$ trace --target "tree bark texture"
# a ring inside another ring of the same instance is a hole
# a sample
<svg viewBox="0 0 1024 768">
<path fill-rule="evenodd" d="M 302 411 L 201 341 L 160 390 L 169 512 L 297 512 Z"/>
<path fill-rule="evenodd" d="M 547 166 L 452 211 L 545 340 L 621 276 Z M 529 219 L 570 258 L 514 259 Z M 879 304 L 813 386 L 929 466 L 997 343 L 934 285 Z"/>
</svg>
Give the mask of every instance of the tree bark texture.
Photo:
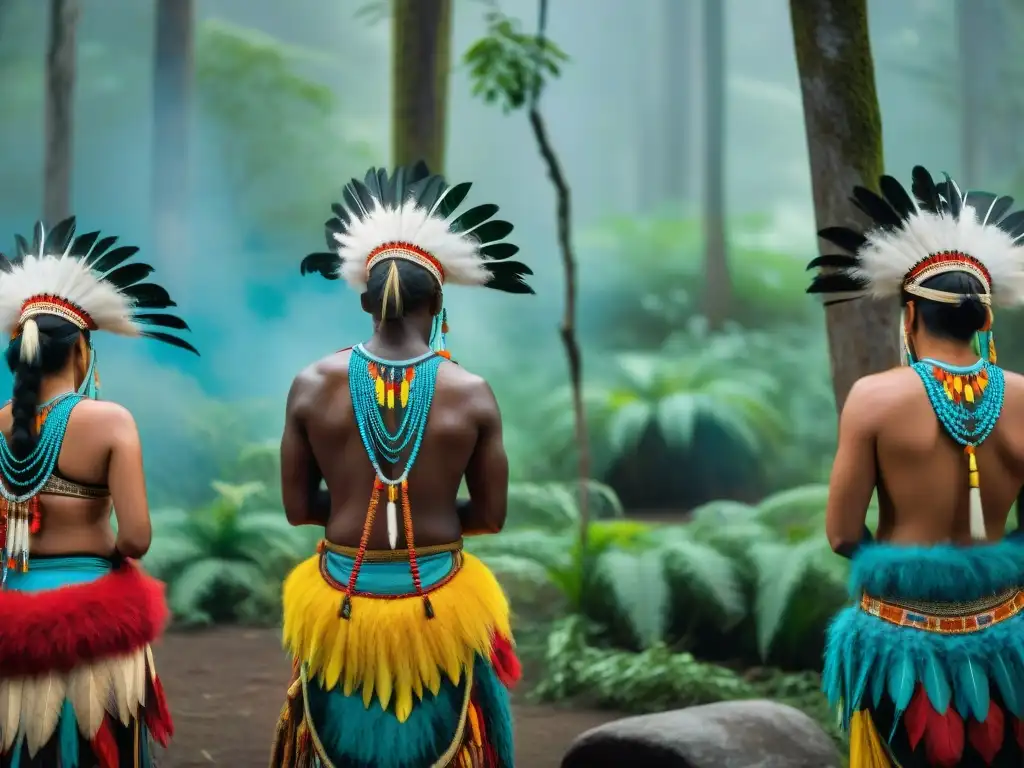
<svg viewBox="0 0 1024 768">
<path fill-rule="evenodd" d="M 724 183 L 726 138 L 725 47 L 724 0 L 703 0 L 704 83 L 705 108 L 704 113 L 704 220 L 705 268 L 704 313 L 711 329 L 719 329 L 730 316 L 732 298 L 732 282 L 729 268 L 725 227 L 725 202 Z"/>
<path fill-rule="evenodd" d="M 393 0 L 392 121 L 393 160 L 396 165 L 405 165 L 424 160 L 433 173 L 443 173 L 447 122 L 448 84 L 451 66 L 452 0 Z"/>
<path fill-rule="evenodd" d="M 49 228 L 70 215 L 71 181 L 73 157 L 74 122 L 73 118 L 76 65 L 76 30 L 79 13 L 78 0 L 51 0 L 49 35 L 46 60 L 45 140 L 43 218 Z"/>
<path fill-rule="evenodd" d="M 154 237 L 159 263 L 167 269 L 178 263 L 187 265 L 189 188 L 188 140 L 190 120 L 190 99 L 194 70 L 194 0 L 158 0 L 156 16 L 153 97 L 152 199 L 155 232 Z"/>
<path fill-rule="evenodd" d="M 883 170 L 881 123 L 868 30 L 866 0 L 789 0 L 807 133 L 817 227 L 860 224 L 848 199 L 855 184 L 877 190 L 877 181 Z M 895 302 L 879 302 L 863 299 L 828 307 L 826 317 L 833 383 L 838 410 L 842 409 L 849 390 L 858 378 L 898 365 L 898 307 Z M 832 252 L 836 247 L 825 245 Z"/>
</svg>

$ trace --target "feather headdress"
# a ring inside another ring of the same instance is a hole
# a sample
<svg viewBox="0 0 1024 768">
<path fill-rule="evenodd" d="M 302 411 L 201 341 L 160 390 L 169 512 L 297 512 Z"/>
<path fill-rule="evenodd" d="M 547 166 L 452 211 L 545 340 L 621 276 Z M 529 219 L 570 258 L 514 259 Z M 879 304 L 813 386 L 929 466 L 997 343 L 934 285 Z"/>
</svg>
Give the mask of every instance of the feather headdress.
<svg viewBox="0 0 1024 768">
<path fill-rule="evenodd" d="M 23 355 L 30 343 L 26 322 L 41 314 L 57 315 L 84 330 L 109 331 L 120 335 L 148 337 L 199 354 L 190 343 L 168 331 L 189 331 L 188 325 L 177 315 L 158 311 L 176 306 L 164 288 L 145 279 L 154 271 L 150 265 L 131 261 L 139 249 L 132 246 L 114 247 L 118 238 L 111 236 L 100 238 L 100 232 L 92 232 L 75 237 L 75 218 L 64 219 L 47 233 L 41 223 L 37 223 L 32 244 L 17 235 L 14 256 L 0 255 L 0 327 L 12 338 L 24 332 Z"/>
<path fill-rule="evenodd" d="M 984 288 L 978 297 L 983 303 L 1014 307 L 1024 302 L 1024 211 L 1009 213 L 1014 199 L 985 192 L 962 192 L 948 175 L 938 185 L 923 166 L 913 168 L 911 196 L 893 176 L 881 176 L 879 183 L 881 196 L 863 187 L 855 187 L 850 201 L 872 221 L 866 233 L 845 227 L 830 227 L 819 231 L 819 237 L 846 250 L 848 254 L 826 254 L 813 259 L 807 267 L 822 269 L 812 282 L 807 292 L 822 294 L 826 305 L 867 296 L 882 298 L 899 297 L 902 292 L 935 301 L 958 304 L 966 296 L 928 289 L 920 284 L 940 273 L 959 271 L 975 276 Z"/>
<path fill-rule="evenodd" d="M 452 218 L 472 186 L 468 181 L 450 187 L 441 175 L 431 174 L 423 162 L 411 167 L 398 167 L 389 178 L 387 170 L 371 168 L 362 182 L 353 178 L 343 189 L 343 202 L 332 205 L 333 217 L 325 223 L 328 252 L 309 254 L 301 263 L 301 274 L 316 272 L 328 279 L 342 278 L 357 291 L 365 291 L 369 271 L 383 260 L 403 259 L 420 265 L 432 274 L 440 285 L 451 284 L 482 286 L 506 292 L 523 294 L 535 292 L 523 279 L 533 273 L 524 263 L 508 260 L 519 251 L 518 246 L 503 241 L 514 230 L 511 223 L 493 218 L 499 209 L 495 204 L 480 204 Z"/>
</svg>

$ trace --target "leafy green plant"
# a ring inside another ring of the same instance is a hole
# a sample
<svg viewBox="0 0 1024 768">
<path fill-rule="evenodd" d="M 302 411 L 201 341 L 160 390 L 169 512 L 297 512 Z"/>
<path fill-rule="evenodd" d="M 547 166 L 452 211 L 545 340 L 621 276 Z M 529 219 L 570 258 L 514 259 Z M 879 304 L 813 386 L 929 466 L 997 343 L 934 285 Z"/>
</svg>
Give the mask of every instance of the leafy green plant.
<svg viewBox="0 0 1024 768">
<path fill-rule="evenodd" d="M 739 699 L 766 698 L 790 705 L 808 714 L 844 749 L 846 736 L 838 729 L 834 714 L 822 692 L 819 675 L 812 673 L 785 673 L 769 668 L 755 668 L 741 674 L 721 666 L 700 661 L 690 653 L 673 651 L 664 645 L 656 645 L 637 653 L 599 647 L 591 642 L 594 631 L 582 617 L 574 616 L 558 622 L 550 633 L 546 649 L 544 676 L 532 696 L 545 701 L 577 700 L 591 705 L 623 712 L 639 714 Z"/>
<path fill-rule="evenodd" d="M 164 510 L 153 513 L 153 547 L 143 560 L 146 568 L 168 583 L 170 606 L 177 621 L 186 624 L 206 624 L 241 620 L 263 614 L 265 621 L 267 605 L 257 605 L 274 591 L 279 591 L 281 580 L 288 569 L 313 550 L 301 531 L 289 525 L 282 512 L 253 508 L 248 503 L 265 490 L 259 483 L 236 485 L 215 483 L 216 498 L 209 506 L 191 511 Z"/>
<path fill-rule="evenodd" d="M 488 104 L 498 104 L 505 113 L 523 108 L 529 100 L 537 97 L 549 78 L 557 78 L 561 72 L 561 66 L 569 58 L 555 43 L 544 37 L 523 32 L 519 21 L 506 16 L 496 9 L 486 13 L 488 34 L 467 50 L 462 61 L 468 66 L 472 84 L 472 93 Z"/>
</svg>

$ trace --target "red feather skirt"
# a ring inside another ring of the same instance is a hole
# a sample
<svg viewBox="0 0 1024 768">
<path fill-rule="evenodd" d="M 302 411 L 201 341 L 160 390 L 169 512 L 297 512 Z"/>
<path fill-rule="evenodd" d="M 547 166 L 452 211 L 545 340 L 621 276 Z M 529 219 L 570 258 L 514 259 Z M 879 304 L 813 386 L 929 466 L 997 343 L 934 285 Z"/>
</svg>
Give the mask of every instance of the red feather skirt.
<svg viewBox="0 0 1024 768">
<path fill-rule="evenodd" d="M 22 768 L 93 768 L 148 768 L 151 764 L 150 739 L 165 747 L 173 733 L 173 725 L 150 646 L 161 634 L 168 618 L 163 584 L 145 574 L 139 566 L 129 562 L 92 582 L 38 592 L 0 591 L 0 768 L 15 764 Z"/>
</svg>

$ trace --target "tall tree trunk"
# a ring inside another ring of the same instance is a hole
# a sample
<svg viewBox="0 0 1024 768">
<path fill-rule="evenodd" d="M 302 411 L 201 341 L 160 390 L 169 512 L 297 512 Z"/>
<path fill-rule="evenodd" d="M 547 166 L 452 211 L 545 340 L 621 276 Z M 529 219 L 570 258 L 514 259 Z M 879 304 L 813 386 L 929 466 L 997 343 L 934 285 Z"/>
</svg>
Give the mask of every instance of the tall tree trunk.
<svg viewBox="0 0 1024 768">
<path fill-rule="evenodd" d="M 851 222 L 855 212 L 847 200 L 854 185 L 875 189 L 884 166 L 880 116 L 868 29 L 866 0 L 789 0 L 807 133 L 817 228 Z M 829 307 L 826 314 L 833 382 L 837 406 L 841 410 L 853 382 L 866 375 L 898 365 L 897 307 L 891 302 L 880 303 L 864 299 Z"/>
<path fill-rule="evenodd" d="M 705 274 L 704 313 L 711 329 L 718 329 L 729 318 L 732 300 L 732 283 L 729 269 L 725 228 L 724 170 L 726 137 L 725 110 L 726 105 L 725 82 L 725 47 L 724 0 L 703 0 L 704 81 L 705 113 L 704 130 L 705 136 L 704 199 Z"/>
<path fill-rule="evenodd" d="M 693 28 L 695 21 L 694 4 L 689 0 L 662 0 L 662 41 L 664 122 L 661 129 L 665 137 L 665 152 L 659 161 L 663 178 L 664 198 L 679 203 L 689 201 L 693 192 L 691 181 L 693 174 L 692 164 L 694 124 L 693 120 L 695 67 L 694 47 L 691 43 L 696 37 Z"/>
<path fill-rule="evenodd" d="M 442 173 L 444 167 L 449 73 L 451 68 L 452 0 L 393 0 L 392 120 L 393 160 L 398 166 L 424 160 L 432 172 Z"/>
<path fill-rule="evenodd" d="M 44 221 L 51 227 L 70 214 L 71 180 L 73 155 L 74 119 L 74 91 L 76 68 L 76 28 L 79 15 L 78 0 L 51 0 L 49 36 L 46 63 L 45 151 L 44 170 Z"/>
<path fill-rule="evenodd" d="M 190 95 L 193 76 L 194 54 L 194 0 L 157 0 L 154 66 L 153 97 L 152 200 L 155 233 L 154 237 L 159 263 L 166 269 L 188 265 L 188 139 L 190 119 Z"/>
</svg>

